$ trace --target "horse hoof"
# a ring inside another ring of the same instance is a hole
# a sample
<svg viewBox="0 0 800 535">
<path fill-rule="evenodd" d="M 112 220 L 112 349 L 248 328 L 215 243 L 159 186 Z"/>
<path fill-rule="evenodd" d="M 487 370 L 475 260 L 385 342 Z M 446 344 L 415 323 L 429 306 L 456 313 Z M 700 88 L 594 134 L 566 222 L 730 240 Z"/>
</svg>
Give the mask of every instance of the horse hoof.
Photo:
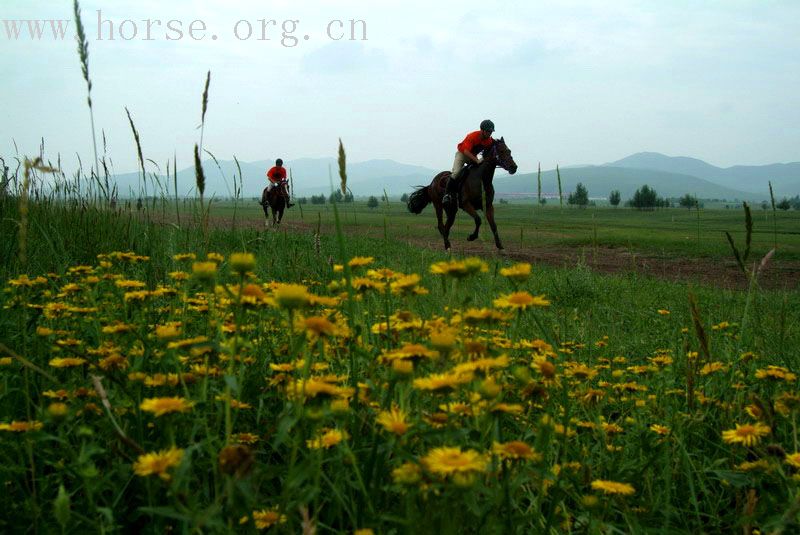
<svg viewBox="0 0 800 535">
<path fill-rule="evenodd" d="M 477 238 L 477 236 L 471 235 L 467 237 L 467 241 L 475 241 Z"/>
</svg>

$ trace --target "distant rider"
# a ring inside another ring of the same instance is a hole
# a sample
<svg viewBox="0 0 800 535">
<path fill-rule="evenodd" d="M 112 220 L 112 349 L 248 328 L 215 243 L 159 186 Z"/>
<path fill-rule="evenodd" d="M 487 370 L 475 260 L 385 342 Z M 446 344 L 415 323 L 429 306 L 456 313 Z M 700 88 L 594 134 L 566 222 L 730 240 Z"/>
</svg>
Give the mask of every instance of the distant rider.
<svg viewBox="0 0 800 535">
<path fill-rule="evenodd" d="M 269 186 L 270 190 L 276 187 L 281 187 L 282 182 L 287 179 L 287 174 L 286 170 L 283 166 L 283 160 L 279 158 L 275 161 L 275 166 L 267 171 L 266 175 L 270 182 Z M 281 193 L 285 196 L 287 203 L 287 207 L 291 207 L 295 205 L 290 202 L 290 198 L 288 190 L 283 187 Z"/>
<path fill-rule="evenodd" d="M 482 161 L 477 158 L 478 154 L 491 147 L 494 142 L 492 135 L 495 129 L 493 121 L 487 119 L 480 123 L 480 130 L 469 133 L 459 145 L 458 143 L 451 175 L 448 179 L 446 187 L 446 193 L 442 200 L 445 205 L 453 202 L 453 194 L 457 192 L 458 188 L 458 179 L 461 172 L 465 165 L 471 162 L 478 164 Z"/>
</svg>

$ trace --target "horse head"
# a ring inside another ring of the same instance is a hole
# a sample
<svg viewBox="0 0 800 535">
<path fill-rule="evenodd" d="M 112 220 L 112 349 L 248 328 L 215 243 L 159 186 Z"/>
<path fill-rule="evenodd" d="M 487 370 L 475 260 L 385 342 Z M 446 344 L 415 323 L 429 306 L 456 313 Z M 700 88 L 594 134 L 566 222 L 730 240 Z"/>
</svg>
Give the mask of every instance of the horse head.
<svg viewBox="0 0 800 535">
<path fill-rule="evenodd" d="M 517 165 L 514 160 L 511 154 L 511 151 L 506 144 L 503 137 L 493 143 L 489 157 L 496 162 L 496 165 L 498 165 L 507 171 L 512 175 L 516 173 L 517 169 Z"/>
</svg>

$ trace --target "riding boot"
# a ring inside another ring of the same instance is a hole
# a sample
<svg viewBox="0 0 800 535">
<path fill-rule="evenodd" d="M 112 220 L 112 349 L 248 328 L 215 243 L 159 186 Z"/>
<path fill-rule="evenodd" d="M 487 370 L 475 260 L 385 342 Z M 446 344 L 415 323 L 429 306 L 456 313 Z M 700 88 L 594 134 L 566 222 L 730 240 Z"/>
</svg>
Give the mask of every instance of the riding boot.
<svg viewBox="0 0 800 535">
<path fill-rule="evenodd" d="M 442 200 L 443 204 L 448 205 L 455 201 L 455 196 L 458 190 L 458 174 L 455 176 L 449 176 L 445 188 L 445 194 Z"/>
</svg>

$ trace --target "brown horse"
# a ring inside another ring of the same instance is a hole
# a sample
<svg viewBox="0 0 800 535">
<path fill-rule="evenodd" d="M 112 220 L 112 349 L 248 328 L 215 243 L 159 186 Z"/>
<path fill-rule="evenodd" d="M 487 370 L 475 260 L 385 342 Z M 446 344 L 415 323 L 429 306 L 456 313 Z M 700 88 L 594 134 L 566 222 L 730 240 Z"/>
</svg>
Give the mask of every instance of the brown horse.
<svg viewBox="0 0 800 535">
<path fill-rule="evenodd" d="M 272 209 L 272 218 L 273 226 L 279 225 L 282 219 L 288 200 L 288 194 L 285 188 L 287 187 L 287 181 L 283 180 L 278 186 L 270 188 L 269 186 L 265 187 L 262 193 L 262 197 L 260 203 L 264 211 L 265 217 L 268 223 L 269 214 L 269 210 Z"/>
<path fill-rule="evenodd" d="M 450 172 L 446 170 L 436 175 L 429 186 L 419 187 L 408 199 L 408 210 L 418 215 L 429 203 L 433 203 L 438 223 L 437 227 L 444 240 L 445 249 L 450 250 L 449 234 L 459 207 L 471 215 L 475 223 L 475 230 L 466 238 L 470 241 L 477 239 L 482 221 L 476 210 L 483 210 L 493 233 L 497 249 L 503 249 L 494 218 L 493 200 L 494 194 L 493 180 L 495 169 L 499 166 L 513 175 L 518 169 L 503 138 L 501 138 L 485 151 L 483 161 L 462 171 L 459 178 L 458 192 L 455 196 L 457 202 L 452 202 L 445 206 L 442 202 Z M 448 217 L 443 224 L 443 212 Z"/>
</svg>

